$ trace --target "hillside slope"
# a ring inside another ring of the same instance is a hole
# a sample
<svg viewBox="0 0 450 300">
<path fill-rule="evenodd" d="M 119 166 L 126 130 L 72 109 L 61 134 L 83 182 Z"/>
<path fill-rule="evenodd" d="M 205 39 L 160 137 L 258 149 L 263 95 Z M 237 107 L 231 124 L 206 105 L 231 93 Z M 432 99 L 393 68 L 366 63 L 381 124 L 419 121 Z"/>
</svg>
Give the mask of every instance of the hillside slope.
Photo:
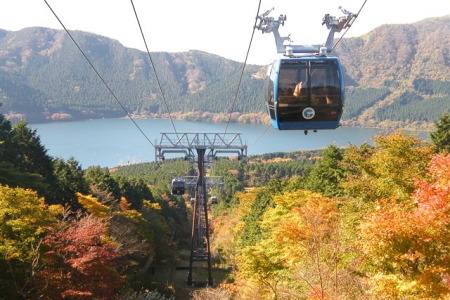
<svg viewBox="0 0 450 300">
<path fill-rule="evenodd" d="M 356 38 L 343 39 L 337 49 L 337 54 L 340 58 L 347 74 L 347 106 L 343 117 L 347 124 L 369 126 L 391 125 L 396 122 L 399 126 L 414 125 L 423 126 L 433 122 L 443 113 L 450 111 L 450 57 L 449 53 L 450 45 L 450 15 L 439 18 L 429 18 L 413 24 L 385 25 L 379 27 L 363 36 Z"/>
<path fill-rule="evenodd" d="M 193 51 L 178 53 L 152 52 L 152 58 L 164 96 L 160 91 L 158 83 L 146 53 L 125 47 L 117 41 L 105 37 L 78 31 L 73 32 L 74 37 L 113 92 L 113 97 L 63 30 L 34 27 L 14 32 L 0 30 L 0 100 L 3 104 L 0 111 L 10 118 L 26 117 L 29 122 L 66 119 L 75 119 L 124 116 L 125 112 L 116 101 L 115 96 L 130 113 L 146 116 L 159 116 L 167 112 L 166 104 L 175 116 L 192 112 L 207 112 L 215 114 L 234 112 L 241 113 L 260 113 L 265 111 L 263 97 L 265 66 L 247 65 L 237 100 L 233 102 L 243 64 L 201 51 Z M 398 126 L 414 125 L 423 127 L 433 122 L 444 112 L 450 110 L 450 60 L 448 50 L 450 46 L 450 16 L 427 19 L 413 24 L 393 25 L 384 25 L 360 37 L 343 39 L 336 48 L 336 53 L 340 58 L 345 69 L 347 90 L 343 123 L 349 125 L 368 126 L 391 125 L 396 122 Z"/>
<path fill-rule="evenodd" d="M 0 42 L 0 87 L 2 95 L 3 111 L 8 114 L 23 114 L 33 120 L 60 118 L 87 118 L 124 116 L 124 112 L 111 94 L 64 31 L 41 28 L 29 28 L 16 32 L 2 31 Z M 229 112 L 242 64 L 200 51 L 191 51 L 182 53 L 151 53 L 165 99 L 171 111 L 190 111 Z M 75 31 L 73 36 L 116 96 L 130 113 L 162 113 L 167 111 L 153 71 L 146 53 L 125 47 L 115 40 L 83 32 Z M 262 80 L 250 76 L 262 67 L 256 66 L 247 66 L 241 98 L 246 100 L 237 104 L 236 110 L 241 112 L 262 110 L 263 106 L 259 98 Z M 28 109 L 27 105 L 20 105 L 32 100 L 35 107 Z"/>
</svg>

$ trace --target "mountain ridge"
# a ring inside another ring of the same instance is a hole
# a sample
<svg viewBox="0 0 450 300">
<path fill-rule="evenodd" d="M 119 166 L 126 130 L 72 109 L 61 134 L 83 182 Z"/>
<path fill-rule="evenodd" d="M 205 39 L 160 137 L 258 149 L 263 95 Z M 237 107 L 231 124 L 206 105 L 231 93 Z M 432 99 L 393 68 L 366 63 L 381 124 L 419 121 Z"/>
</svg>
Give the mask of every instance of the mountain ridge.
<svg viewBox="0 0 450 300">
<path fill-rule="evenodd" d="M 123 117 L 125 113 L 121 104 L 134 116 L 167 117 L 167 106 L 176 118 L 187 119 L 193 117 L 202 119 L 202 112 L 210 120 L 223 121 L 232 109 L 234 121 L 238 121 L 241 115 L 246 122 L 260 122 L 265 111 L 263 97 L 265 66 L 247 64 L 238 95 L 236 91 L 243 64 L 212 54 L 197 50 L 175 53 L 157 52 L 151 54 L 158 77 L 158 81 L 154 74 L 147 54 L 139 50 L 125 47 L 117 40 L 81 31 L 70 31 L 73 36 L 115 95 L 110 94 L 64 31 L 39 27 L 31 27 L 16 31 L 0 30 L 0 100 L 3 104 L 0 111 L 11 119 L 26 118 L 30 123 L 66 119 L 73 120 L 89 118 Z M 445 33 L 450 32 L 450 16 L 426 19 L 412 24 L 383 25 L 362 36 L 342 39 L 337 47 L 335 54 L 340 58 L 345 72 L 346 92 L 346 105 L 342 124 L 373 127 L 385 125 L 427 127 L 443 113 L 450 110 L 450 38 Z"/>
</svg>

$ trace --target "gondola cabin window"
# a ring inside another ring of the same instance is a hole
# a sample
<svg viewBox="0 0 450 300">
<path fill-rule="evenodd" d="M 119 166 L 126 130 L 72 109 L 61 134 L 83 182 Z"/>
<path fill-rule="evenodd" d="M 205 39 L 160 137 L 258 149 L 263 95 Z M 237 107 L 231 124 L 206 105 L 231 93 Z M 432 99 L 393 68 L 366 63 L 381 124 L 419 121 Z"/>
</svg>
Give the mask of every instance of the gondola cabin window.
<svg viewBox="0 0 450 300">
<path fill-rule="evenodd" d="M 280 107 L 286 107 L 299 104 L 306 101 L 308 96 L 307 89 L 307 66 L 308 68 L 307 62 L 303 61 L 292 63 L 286 64 L 282 63 L 280 69 L 279 75 L 278 90 L 278 99 Z"/>
</svg>

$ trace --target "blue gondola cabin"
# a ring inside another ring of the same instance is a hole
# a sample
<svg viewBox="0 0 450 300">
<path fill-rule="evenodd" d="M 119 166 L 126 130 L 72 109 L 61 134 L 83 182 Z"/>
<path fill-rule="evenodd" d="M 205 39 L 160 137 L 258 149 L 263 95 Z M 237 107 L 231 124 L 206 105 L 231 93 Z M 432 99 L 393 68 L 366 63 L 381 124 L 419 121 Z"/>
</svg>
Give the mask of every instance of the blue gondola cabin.
<svg viewBox="0 0 450 300">
<path fill-rule="evenodd" d="M 344 85 L 342 72 L 339 61 L 336 57 L 311 56 L 307 56 L 291 58 L 284 57 L 278 59 L 269 67 L 266 85 L 266 100 L 269 117 L 274 128 L 282 130 L 305 130 L 336 129 L 339 125 L 343 110 L 344 96 Z"/>
</svg>

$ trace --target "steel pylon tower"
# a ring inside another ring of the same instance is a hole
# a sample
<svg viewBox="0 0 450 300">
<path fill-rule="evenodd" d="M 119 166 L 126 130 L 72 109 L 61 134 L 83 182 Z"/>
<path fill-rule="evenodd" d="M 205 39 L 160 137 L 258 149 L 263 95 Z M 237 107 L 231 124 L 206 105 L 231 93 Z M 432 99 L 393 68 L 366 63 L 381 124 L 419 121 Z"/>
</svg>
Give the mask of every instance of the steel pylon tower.
<svg viewBox="0 0 450 300">
<path fill-rule="evenodd" d="M 213 280 L 211 272 L 211 260 L 209 234 L 208 209 L 207 192 L 207 178 L 204 166 L 220 155 L 237 155 L 238 160 L 247 157 L 247 146 L 242 141 L 240 133 L 161 133 L 160 143 L 155 143 L 155 156 L 156 160 L 164 160 L 166 155 L 181 154 L 185 158 L 197 163 L 198 167 L 197 174 L 197 181 L 195 185 L 195 196 L 191 235 L 191 244 L 189 269 L 187 281 L 187 285 L 193 285 L 192 269 L 194 261 L 207 261 L 208 273 L 207 285 L 213 286 Z"/>
</svg>

